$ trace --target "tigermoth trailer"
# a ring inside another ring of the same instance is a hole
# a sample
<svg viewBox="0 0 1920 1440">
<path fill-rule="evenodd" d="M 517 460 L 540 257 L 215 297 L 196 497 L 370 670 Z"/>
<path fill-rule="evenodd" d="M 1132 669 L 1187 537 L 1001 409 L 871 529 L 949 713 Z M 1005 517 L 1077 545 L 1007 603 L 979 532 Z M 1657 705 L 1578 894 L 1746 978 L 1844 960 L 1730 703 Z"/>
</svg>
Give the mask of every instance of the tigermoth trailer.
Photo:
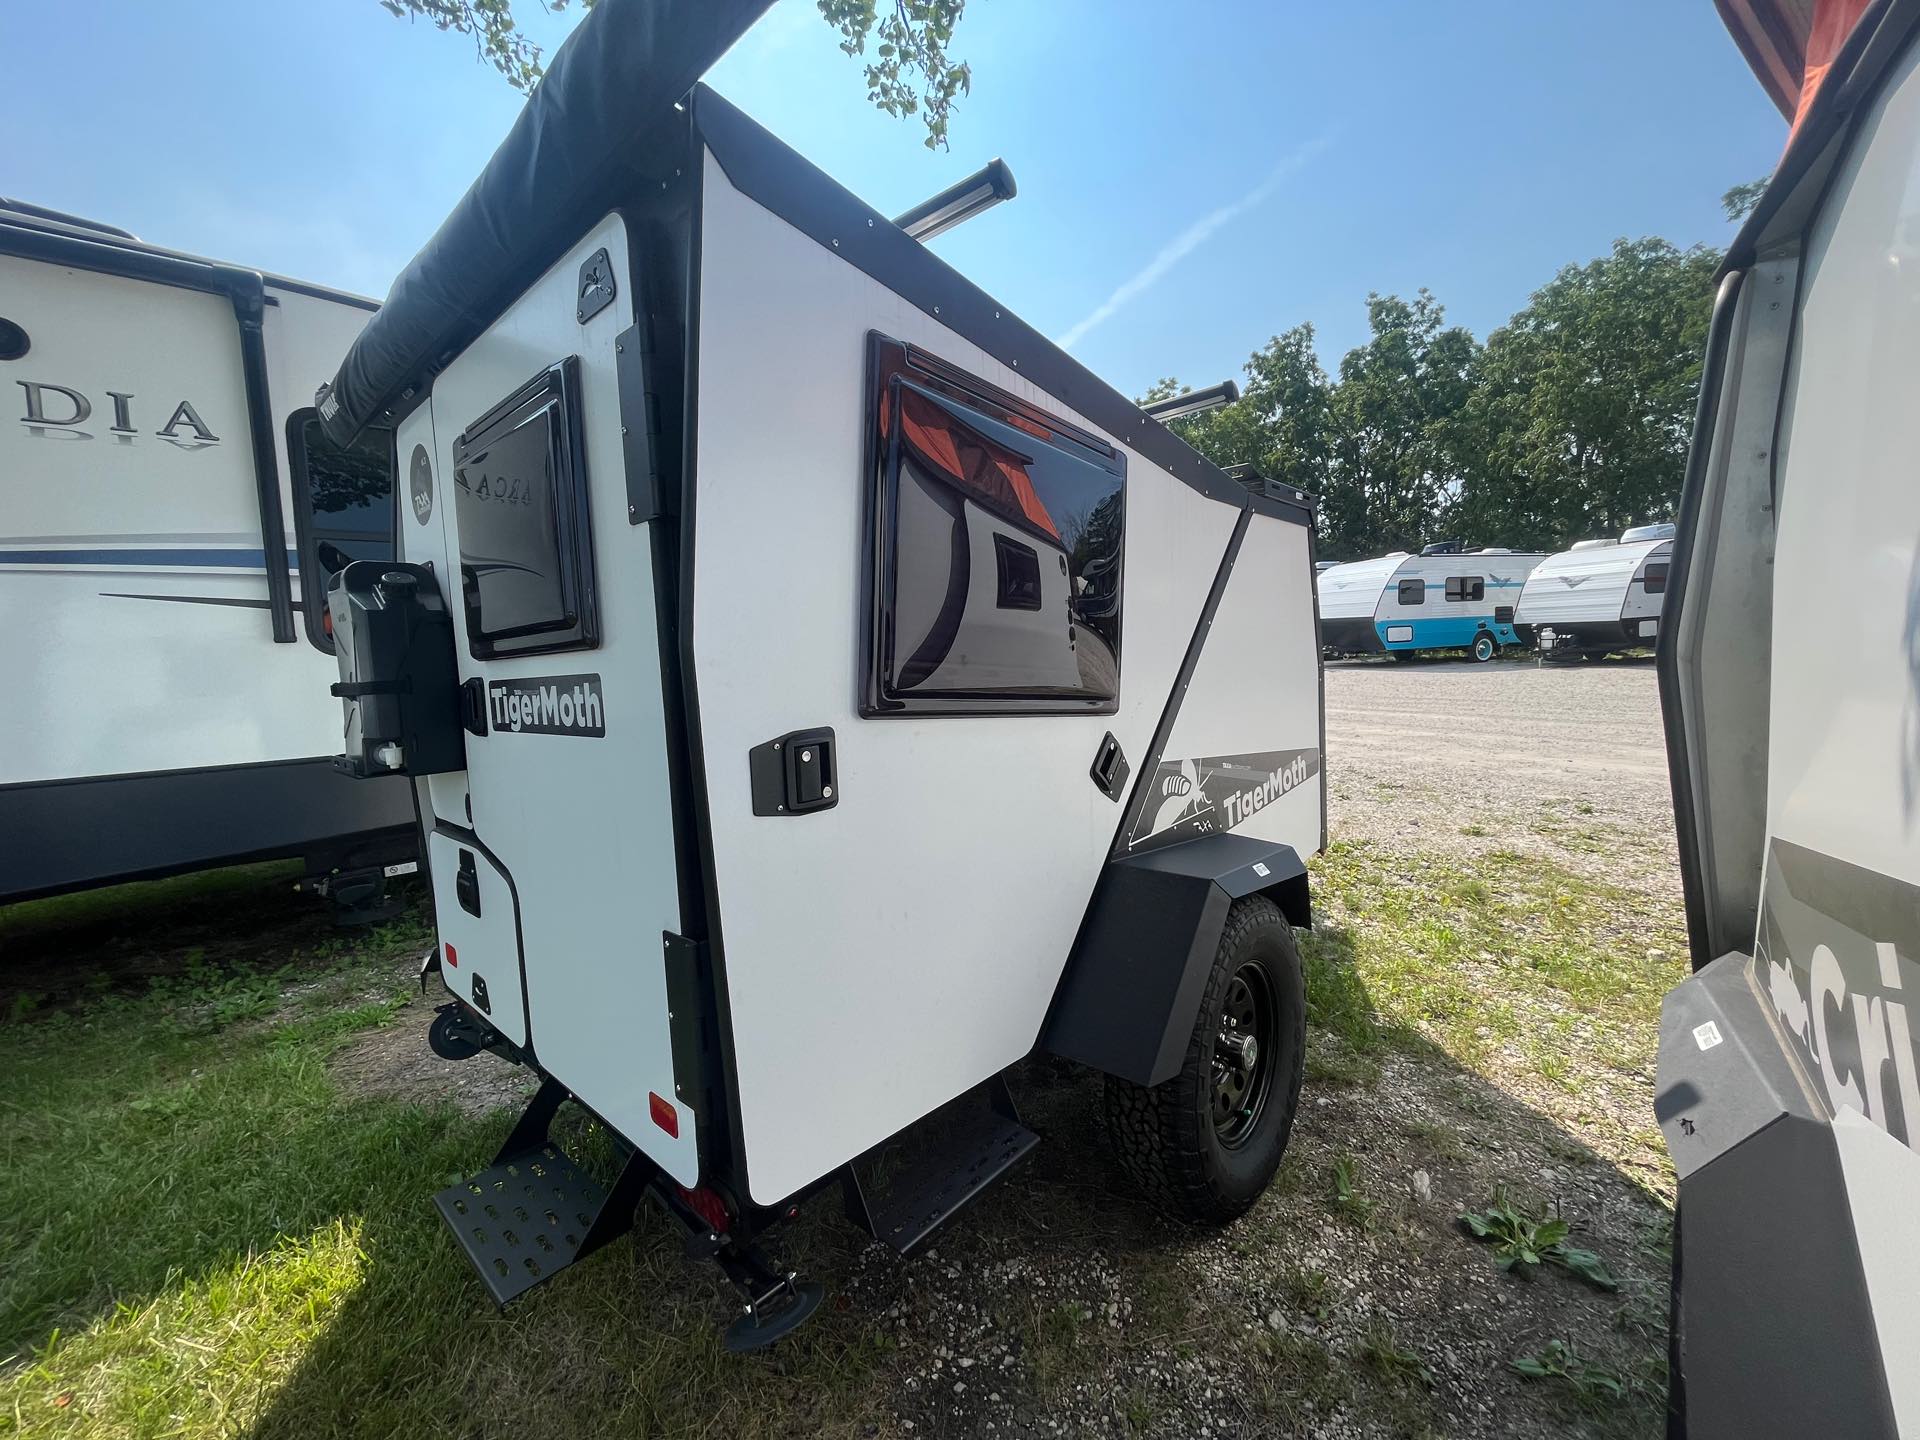
<svg viewBox="0 0 1920 1440">
<path fill-rule="evenodd" d="M 1920 3 L 1751 3 L 1721 6 L 1736 37 L 1797 127 L 1774 177 L 1723 262 L 1712 319 L 1658 658 L 1694 974 L 1667 997 L 1662 1018 L 1655 1110 L 1678 1175 L 1671 1374 L 1678 1431 L 1696 1440 L 1724 1437 L 1920 1435 L 1920 930 L 1920 493 L 1913 484 L 1914 383 L 1920 383 L 1920 191 Z M 1846 617 L 1808 599 L 1830 594 L 1836 557 L 1846 557 Z"/>
<path fill-rule="evenodd" d="M 1332 655 L 1392 654 L 1401 659 L 1434 649 L 1466 649 L 1476 661 L 1489 661 L 1517 638 L 1514 626 L 1516 603 L 1527 576 L 1543 557 L 1497 549 L 1416 555 L 1403 552 L 1332 567 L 1318 574 L 1317 585 L 1322 641 Z"/>
<path fill-rule="evenodd" d="M 1671 561 L 1671 539 L 1624 541 L 1575 548 L 1545 558 L 1528 576 L 1514 615 L 1515 630 L 1521 642 L 1551 656 L 1596 656 L 1619 650 L 1652 646 L 1657 639 Z"/>
<path fill-rule="evenodd" d="M 400 779 L 360 786 L 334 768 L 338 723 L 311 703 L 335 668 L 320 606 L 304 607 L 300 581 L 349 559 L 392 554 L 391 454 L 379 431 L 339 454 L 320 437 L 309 397 L 375 307 L 358 297 L 160 249 L 115 229 L 15 201 L 0 200 L 0 375 L 13 410 L 0 429 L 0 473 L 7 485 L 0 525 L 0 668 L 8 677 L 8 703 L 0 709 L 0 903 L 251 859 L 302 857 L 310 881 L 349 912 L 369 913 L 390 871 L 413 868 L 416 832 L 409 789 Z"/>
<path fill-rule="evenodd" d="M 438 917 L 441 1053 L 499 1052 L 534 1069 L 541 1088 L 491 1166 L 437 1196 L 437 1208 L 501 1304 L 624 1231 L 650 1195 L 741 1292 L 731 1345 L 761 1345 L 804 1319 L 820 1295 L 766 1259 L 755 1238 L 817 1190 L 836 1187 L 859 1224 L 908 1251 L 1032 1146 L 1001 1075 L 1036 1050 L 1105 1072 L 1107 1119 L 1130 1173 L 1177 1214 L 1224 1223 L 1262 1193 L 1285 1146 L 1302 1074 L 1304 985 L 1290 927 L 1310 920 L 1304 860 L 1324 842 L 1310 507 L 1251 493 L 696 79 L 762 6 L 601 0 L 561 50 L 501 148 L 347 354 L 319 409 L 338 444 L 370 424 L 393 425 L 410 495 L 397 563 L 350 565 L 330 590 L 352 768 L 415 778 Z M 589 1177 L 553 1142 L 548 1122 L 569 1099 L 604 1122 L 622 1151 L 617 1175 Z"/>
</svg>

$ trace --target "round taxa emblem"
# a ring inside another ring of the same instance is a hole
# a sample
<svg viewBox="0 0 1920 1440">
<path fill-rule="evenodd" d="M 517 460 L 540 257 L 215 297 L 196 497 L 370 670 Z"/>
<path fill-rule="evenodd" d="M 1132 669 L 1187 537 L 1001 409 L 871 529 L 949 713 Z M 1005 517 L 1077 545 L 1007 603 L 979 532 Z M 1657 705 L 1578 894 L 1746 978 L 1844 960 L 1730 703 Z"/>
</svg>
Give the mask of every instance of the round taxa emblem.
<svg viewBox="0 0 1920 1440">
<path fill-rule="evenodd" d="M 430 459 L 424 445 L 416 445 L 411 455 L 409 480 L 412 509 L 418 522 L 424 525 L 430 519 L 433 507 L 433 479 Z"/>
</svg>

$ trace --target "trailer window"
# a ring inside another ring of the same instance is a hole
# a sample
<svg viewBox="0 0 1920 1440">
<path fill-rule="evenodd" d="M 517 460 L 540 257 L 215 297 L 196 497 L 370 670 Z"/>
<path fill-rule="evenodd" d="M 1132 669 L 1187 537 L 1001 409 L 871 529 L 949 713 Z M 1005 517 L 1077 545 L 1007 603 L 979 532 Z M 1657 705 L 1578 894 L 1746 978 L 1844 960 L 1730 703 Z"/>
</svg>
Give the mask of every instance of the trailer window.
<svg viewBox="0 0 1920 1440">
<path fill-rule="evenodd" d="M 394 436 L 390 430 L 369 429 L 344 450 L 326 438 L 314 409 L 309 407 L 290 415 L 287 429 L 289 465 L 293 485 L 295 542 L 301 586 L 304 627 L 310 643 L 330 654 L 334 648 L 326 611 L 326 590 L 332 576 L 354 559 L 389 560 L 394 556 Z"/>
<path fill-rule="evenodd" d="M 1125 483 L 1124 459 L 1113 447 L 917 350 L 874 336 L 872 356 L 869 615 L 864 713 L 1107 713 L 1116 708 L 1119 684 Z"/>
<path fill-rule="evenodd" d="M 1397 601 L 1402 606 L 1424 605 L 1425 595 L 1425 582 L 1417 578 L 1399 580 L 1397 590 Z"/>
<path fill-rule="evenodd" d="M 1645 568 L 1643 579 L 1644 587 L 1647 593 L 1652 594 L 1663 593 L 1666 588 L 1669 566 L 1669 562 L 1651 562 Z"/>
<path fill-rule="evenodd" d="M 583 445 L 578 402 L 578 360 L 571 357 L 534 377 L 466 430 L 455 444 L 454 503 L 459 540 L 461 584 L 470 651 L 476 658 L 592 647 L 598 639 Z"/>
<path fill-rule="evenodd" d="M 1447 601 L 1456 602 L 1483 601 L 1485 593 L 1484 576 L 1449 576 L 1446 582 L 1445 597 Z"/>
</svg>

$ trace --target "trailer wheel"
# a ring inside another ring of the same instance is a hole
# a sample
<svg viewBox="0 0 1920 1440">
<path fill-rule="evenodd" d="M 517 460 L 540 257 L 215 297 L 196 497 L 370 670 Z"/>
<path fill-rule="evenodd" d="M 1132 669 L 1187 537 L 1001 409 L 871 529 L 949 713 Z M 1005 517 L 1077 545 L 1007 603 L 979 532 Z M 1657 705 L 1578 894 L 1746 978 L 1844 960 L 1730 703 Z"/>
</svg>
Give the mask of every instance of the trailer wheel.
<svg viewBox="0 0 1920 1440">
<path fill-rule="evenodd" d="M 1169 1215 L 1192 1223 L 1222 1225 L 1245 1213 L 1266 1189 L 1286 1150 L 1302 1081 L 1305 1044 L 1305 985 L 1291 926 L 1269 898 L 1251 895 L 1231 907 L 1181 1070 L 1164 1084 L 1147 1088 L 1109 1075 L 1105 1086 L 1105 1107 L 1109 1136 L 1124 1170 Z"/>
<path fill-rule="evenodd" d="M 1481 663 L 1489 662 L 1497 655 L 1499 648 L 1498 642 L 1491 633 L 1483 630 L 1477 633 L 1471 647 L 1471 654 L 1474 661 Z"/>
</svg>

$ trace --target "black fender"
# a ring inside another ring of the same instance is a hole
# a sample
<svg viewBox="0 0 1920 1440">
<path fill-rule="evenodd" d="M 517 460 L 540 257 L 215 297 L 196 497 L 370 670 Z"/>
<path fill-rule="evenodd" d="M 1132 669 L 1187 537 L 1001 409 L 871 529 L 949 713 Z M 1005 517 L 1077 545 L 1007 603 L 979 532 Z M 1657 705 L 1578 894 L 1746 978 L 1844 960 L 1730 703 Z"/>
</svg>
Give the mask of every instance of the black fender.
<svg viewBox="0 0 1920 1440">
<path fill-rule="evenodd" d="M 1157 1085 L 1173 1077 L 1180 1069 L 1231 902 L 1254 893 L 1269 893 L 1291 924 L 1304 927 L 1312 923 L 1306 866 L 1292 846 L 1218 832 L 1111 861 L 1101 875 L 1042 1030 L 1040 1049 L 1141 1085 Z"/>
</svg>

